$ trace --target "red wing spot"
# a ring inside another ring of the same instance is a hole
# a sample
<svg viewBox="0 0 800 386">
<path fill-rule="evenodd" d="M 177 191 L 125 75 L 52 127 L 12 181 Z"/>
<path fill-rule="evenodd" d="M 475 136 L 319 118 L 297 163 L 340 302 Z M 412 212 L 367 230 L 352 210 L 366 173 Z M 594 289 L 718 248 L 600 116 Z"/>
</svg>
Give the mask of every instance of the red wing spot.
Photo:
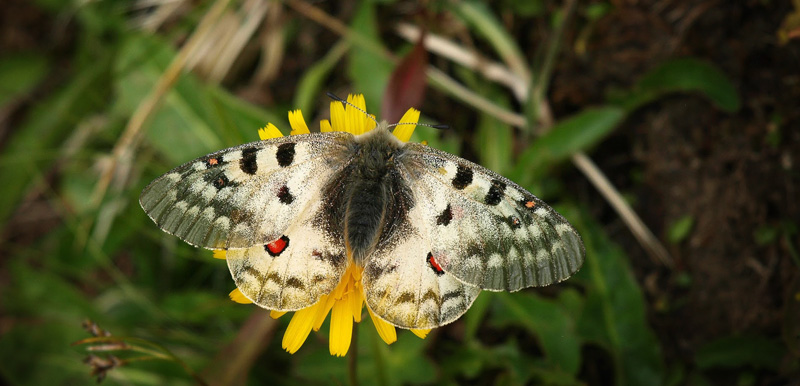
<svg viewBox="0 0 800 386">
<path fill-rule="evenodd" d="M 433 256 L 431 252 L 429 252 L 427 256 L 427 261 L 434 272 L 435 274 L 439 275 L 439 276 L 444 274 L 444 271 L 438 263 Z"/>
<path fill-rule="evenodd" d="M 536 205 L 534 201 L 527 201 L 525 204 L 526 207 L 530 209 L 534 208 L 535 206 Z"/>
<path fill-rule="evenodd" d="M 265 245 L 265 249 L 269 254 L 270 256 L 275 257 L 279 256 L 286 248 L 289 243 L 289 238 L 284 235 L 278 239 Z"/>
<path fill-rule="evenodd" d="M 216 165 L 218 164 L 218 160 L 216 158 L 212 158 L 208 160 L 208 164 L 211 165 Z"/>
</svg>

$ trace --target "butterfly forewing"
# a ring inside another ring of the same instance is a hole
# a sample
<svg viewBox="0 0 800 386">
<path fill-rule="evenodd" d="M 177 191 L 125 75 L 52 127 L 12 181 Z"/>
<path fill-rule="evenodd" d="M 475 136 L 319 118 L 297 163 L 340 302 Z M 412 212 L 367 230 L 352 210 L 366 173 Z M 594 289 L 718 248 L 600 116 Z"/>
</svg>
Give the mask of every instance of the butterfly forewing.
<svg viewBox="0 0 800 386">
<path fill-rule="evenodd" d="M 425 207 L 426 216 L 420 220 L 425 222 L 432 245 L 432 252 L 443 269 L 465 283 L 484 289 L 513 291 L 532 286 L 543 286 L 564 280 L 577 271 L 583 262 L 584 250 L 580 237 L 571 225 L 551 208 L 522 188 L 496 173 L 458 157 L 418 144 L 407 144 L 402 166 L 406 171 L 418 205 Z"/>
<path fill-rule="evenodd" d="M 354 137 L 345 133 L 326 133 L 284 137 L 246 144 L 214 153 L 185 164 L 158 178 L 145 188 L 140 198 L 140 205 L 159 227 L 193 245 L 214 249 L 246 248 L 276 240 L 312 200 L 319 200 L 319 192 L 327 179 L 347 164 L 346 144 Z"/>
</svg>

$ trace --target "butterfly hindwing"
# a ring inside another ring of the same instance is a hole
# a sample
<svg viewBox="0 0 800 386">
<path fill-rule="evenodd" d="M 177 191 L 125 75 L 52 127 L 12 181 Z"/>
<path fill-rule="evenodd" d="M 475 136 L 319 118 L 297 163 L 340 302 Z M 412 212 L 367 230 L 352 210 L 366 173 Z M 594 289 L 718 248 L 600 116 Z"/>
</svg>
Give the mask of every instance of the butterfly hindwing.
<svg viewBox="0 0 800 386">
<path fill-rule="evenodd" d="M 308 206 L 281 236 L 269 243 L 245 249 L 228 250 L 226 258 L 230 271 L 239 290 L 248 298 L 258 305 L 268 309 L 282 311 L 292 311 L 311 306 L 323 295 L 329 293 L 335 288 L 346 268 L 346 260 L 344 242 L 341 237 L 331 237 L 327 223 L 319 220 L 326 202 L 325 197 L 320 197 L 317 201 Z"/>
<path fill-rule="evenodd" d="M 375 248 L 364 269 L 363 282 L 366 303 L 374 313 L 395 326 L 404 328 L 427 329 L 445 325 L 455 320 L 466 312 L 480 292 L 478 288 L 464 283 L 442 270 L 431 251 L 431 240 L 426 235 L 425 230 L 415 227 L 424 215 L 422 208 L 414 207 L 408 215 L 393 228 L 389 237 Z"/>
<path fill-rule="evenodd" d="M 543 286 L 564 280 L 577 271 L 583 262 L 584 250 L 580 236 L 566 220 L 539 199 L 509 180 L 485 168 L 455 156 L 418 144 L 406 144 L 407 153 L 402 163 L 415 195 L 416 205 L 425 208 L 424 221 L 427 227 L 433 254 L 444 271 L 453 275 L 463 282 L 483 289 L 513 291 L 532 286 Z"/>
<path fill-rule="evenodd" d="M 246 248 L 276 240 L 303 211 L 311 200 L 318 200 L 324 182 L 348 163 L 346 145 L 354 137 L 345 133 L 324 133 L 292 136 L 250 143 L 213 153 L 178 167 L 158 178 L 145 188 L 140 198 L 140 204 L 148 215 L 165 231 L 176 236 L 193 245 L 213 249 Z"/>
</svg>

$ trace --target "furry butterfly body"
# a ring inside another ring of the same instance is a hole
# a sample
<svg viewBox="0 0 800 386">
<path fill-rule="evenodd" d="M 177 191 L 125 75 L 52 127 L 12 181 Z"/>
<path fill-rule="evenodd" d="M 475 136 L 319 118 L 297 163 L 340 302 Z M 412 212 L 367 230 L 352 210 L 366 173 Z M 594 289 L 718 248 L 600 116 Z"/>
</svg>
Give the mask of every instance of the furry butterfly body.
<svg viewBox="0 0 800 386">
<path fill-rule="evenodd" d="M 305 134 L 251 143 L 217 152 L 180 166 L 152 182 L 142 193 L 139 203 L 160 228 L 194 245 L 212 249 L 226 249 L 228 265 L 237 286 L 245 296 L 265 309 L 289 311 L 308 307 L 335 288 L 350 263 L 363 267 L 362 285 L 367 305 L 376 315 L 398 327 L 419 329 L 437 327 L 453 321 L 467 310 L 481 290 L 513 291 L 532 286 L 542 286 L 564 280 L 577 271 L 583 262 L 584 250 L 580 236 L 565 219 L 532 194 L 498 174 L 456 156 L 421 145 L 399 141 L 389 131 L 384 121 L 371 131 L 358 136 L 341 132 Z"/>
</svg>

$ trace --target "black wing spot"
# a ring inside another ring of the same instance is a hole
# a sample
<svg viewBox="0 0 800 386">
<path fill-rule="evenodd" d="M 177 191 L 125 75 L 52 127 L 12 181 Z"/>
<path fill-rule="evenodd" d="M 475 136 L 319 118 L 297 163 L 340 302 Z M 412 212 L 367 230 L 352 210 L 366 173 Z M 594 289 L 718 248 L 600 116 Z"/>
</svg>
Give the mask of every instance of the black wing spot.
<svg viewBox="0 0 800 386">
<path fill-rule="evenodd" d="M 517 229 L 521 227 L 521 222 L 519 218 L 513 215 L 512 215 L 507 218 L 508 222 L 512 229 Z"/>
<path fill-rule="evenodd" d="M 485 203 L 492 206 L 498 205 L 502 200 L 506 186 L 506 184 L 501 181 L 497 180 L 492 180 L 490 189 L 485 197 Z"/>
<path fill-rule="evenodd" d="M 344 264 L 346 262 L 346 258 L 344 254 L 334 254 L 336 255 L 331 255 L 327 256 L 328 259 L 333 266 L 337 268 L 341 268 Z"/>
<path fill-rule="evenodd" d="M 217 177 L 213 182 L 214 187 L 219 190 L 229 185 L 230 183 L 229 178 L 228 180 L 227 176 L 223 173 L 220 174 L 215 177 Z"/>
<path fill-rule="evenodd" d="M 316 276 L 315 274 L 312 280 L 312 284 L 315 285 L 319 284 L 326 280 L 327 278 L 326 276 L 317 274 Z"/>
<path fill-rule="evenodd" d="M 471 184 L 473 180 L 473 172 L 470 168 L 458 165 L 456 174 L 452 181 L 452 185 L 457 189 L 461 190 L 465 188 Z"/>
<path fill-rule="evenodd" d="M 460 298 L 464 297 L 464 293 L 463 290 L 456 290 L 449 292 L 445 293 L 443 297 L 442 298 L 442 303 L 443 303 L 449 300 L 449 299 Z"/>
<path fill-rule="evenodd" d="M 427 300 L 433 300 L 435 304 L 439 305 L 440 307 L 441 303 L 441 299 L 439 295 L 432 289 L 429 289 L 423 296 L 421 300 L 421 303 L 423 303 Z"/>
<path fill-rule="evenodd" d="M 277 196 L 282 204 L 290 204 L 294 201 L 294 197 L 289 190 L 288 186 L 287 185 L 283 185 L 280 189 Z"/>
<path fill-rule="evenodd" d="M 240 168 L 243 172 L 247 174 L 252 175 L 256 173 L 258 169 L 257 160 L 257 156 L 258 148 L 248 148 L 243 150 L 242 151 L 242 157 L 239 163 Z"/>
<path fill-rule="evenodd" d="M 444 274 L 444 271 L 435 259 L 432 253 L 430 252 L 429 252 L 426 257 L 426 262 L 427 260 L 429 266 L 434 272 L 437 276 L 440 276 Z"/>
<path fill-rule="evenodd" d="M 395 304 L 410 303 L 415 301 L 415 294 L 410 292 L 404 292 L 398 297 Z"/>
<path fill-rule="evenodd" d="M 305 289 L 305 285 L 299 278 L 295 277 L 291 277 L 286 281 L 286 286 L 302 290 Z"/>
<path fill-rule="evenodd" d="M 436 221 L 437 225 L 442 225 L 446 226 L 449 225 L 449 224 L 452 219 L 452 213 L 451 206 L 452 205 L 448 204 L 444 211 L 438 216 Z"/>
<path fill-rule="evenodd" d="M 292 164 L 295 154 L 295 143 L 291 142 L 279 145 L 278 150 L 276 153 L 276 159 L 280 167 L 286 167 Z"/>
</svg>

